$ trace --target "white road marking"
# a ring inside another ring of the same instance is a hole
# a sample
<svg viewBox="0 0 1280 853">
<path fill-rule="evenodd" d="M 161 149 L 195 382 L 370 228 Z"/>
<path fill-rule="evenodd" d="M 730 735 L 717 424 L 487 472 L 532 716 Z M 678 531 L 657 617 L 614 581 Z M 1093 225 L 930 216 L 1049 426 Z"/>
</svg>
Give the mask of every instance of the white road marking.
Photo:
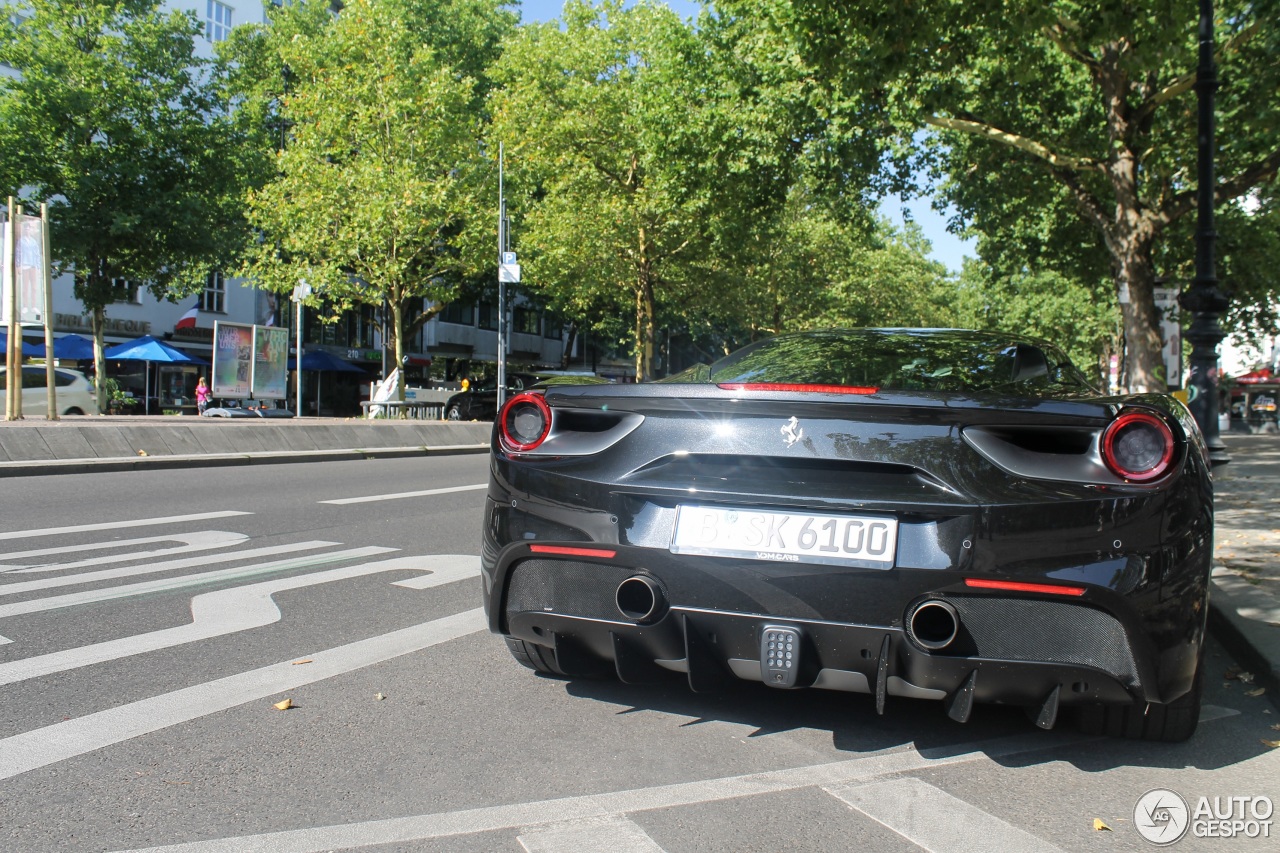
<svg viewBox="0 0 1280 853">
<path fill-rule="evenodd" d="M 118 568 L 0 585 L 0 596 L 4 596 L 81 584 L 204 566 L 209 564 L 241 561 L 266 556 L 337 546 L 343 543 L 320 540 L 309 540 L 304 542 L 211 554 Z"/>
<path fill-rule="evenodd" d="M 517 840 L 527 853 L 582 853 L 586 851 L 607 851 L 611 853 L 665 853 L 640 826 L 625 817 L 612 816 L 607 818 L 596 818 L 539 827 L 518 836 Z"/>
<path fill-rule="evenodd" d="M 0 532 L 0 540 L 18 539 L 94 531 L 198 521 L 254 514 L 250 512 L 232 511 L 215 511 L 213 512 L 99 523 L 16 531 Z"/>
<path fill-rule="evenodd" d="M 164 592 L 229 580 L 248 578 L 267 573 L 285 571 L 296 568 L 304 568 L 388 553 L 398 549 L 378 546 L 367 546 L 361 548 L 351 549 L 228 569 L 143 582 L 0 605 L 0 618 L 46 611 L 85 604 L 160 592 Z M 287 548 L 259 549 L 259 551 L 275 553 L 291 550 Z M 240 556 L 250 555 L 246 552 Z"/>
<path fill-rule="evenodd" d="M 991 853 L 1062 853 L 1061 849 L 996 817 L 977 807 L 917 778 L 901 778 L 872 783 L 824 787 L 828 793 L 930 853 L 969 853 L 976 848 Z"/>
<path fill-rule="evenodd" d="M 414 652 L 486 629 L 486 620 L 479 608 L 304 656 L 312 661 L 306 666 L 293 666 L 293 659 L 37 729 L 0 740 L 0 779 L 5 779 L 172 726 Z"/>
<path fill-rule="evenodd" d="M 320 501 L 317 501 L 322 504 L 342 505 L 419 497 L 487 489 L 487 484 L 472 485 L 440 488 L 436 489 L 397 493 Z"/>
<path fill-rule="evenodd" d="M 147 560 L 177 554 L 234 547 L 250 539 L 246 534 L 222 531 L 197 531 L 188 533 L 68 546 L 13 553 L 3 556 L 6 562 L 61 554 L 130 548 L 158 542 L 180 542 L 184 545 L 145 551 L 128 551 L 103 555 L 66 563 L 47 563 L 23 566 L 0 566 L 0 573 L 15 574 L 60 571 L 110 563 L 131 562 L 143 562 Z"/>
<path fill-rule="evenodd" d="M 194 842 L 135 850 L 130 853 L 310 853 L 413 842 L 491 831 L 499 831 L 699 804 L 809 788 L 850 783 L 898 773 L 914 772 L 982 760 L 996 760 L 1023 753 L 1057 749 L 1101 738 L 1081 735 L 1037 732 L 979 742 L 918 750 L 908 747 L 841 761 L 715 779 L 509 805 L 505 805 Z"/>
<path fill-rule="evenodd" d="M 12 640 L 3 636 L 0 636 L 0 645 L 8 644 L 13 642 Z"/>
<path fill-rule="evenodd" d="M 414 580 L 418 589 L 479 576 L 479 561 L 476 556 L 435 555 L 397 558 L 290 577 L 197 595 L 191 602 L 193 621 L 188 624 L 0 664 L 0 686 L 32 678 L 265 626 L 278 621 L 282 615 L 272 596 L 279 592 L 384 572 L 412 570 L 435 573 Z"/>
</svg>

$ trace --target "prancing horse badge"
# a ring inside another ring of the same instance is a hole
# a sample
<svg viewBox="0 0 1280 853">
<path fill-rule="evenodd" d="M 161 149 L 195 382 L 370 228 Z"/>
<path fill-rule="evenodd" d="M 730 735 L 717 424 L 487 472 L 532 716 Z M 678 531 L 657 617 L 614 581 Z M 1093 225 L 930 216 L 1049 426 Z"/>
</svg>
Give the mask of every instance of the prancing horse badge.
<svg viewBox="0 0 1280 853">
<path fill-rule="evenodd" d="M 799 423 L 796 417 L 792 416 L 786 424 L 779 429 L 784 437 L 787 447 L 790 447 L 803 438 L 803 429 L 799 427 Z"/>
</svg>

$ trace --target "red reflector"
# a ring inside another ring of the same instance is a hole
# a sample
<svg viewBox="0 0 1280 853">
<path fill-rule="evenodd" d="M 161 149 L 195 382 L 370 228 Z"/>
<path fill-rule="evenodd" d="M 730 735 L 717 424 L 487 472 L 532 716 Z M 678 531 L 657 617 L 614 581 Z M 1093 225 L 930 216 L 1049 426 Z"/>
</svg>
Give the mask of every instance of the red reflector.
<svg viewBox="0 0 1280 853">
<path fill-rule="evenodd" d="M 878 386 L 853 386 L 821 384 L 773 383 L 722 383 L 717 386 L 724 390 L 773 391 L 868 395 L 878 393 Z"/>
<path fill-rule="evenodd" d="M 570 556 L 592 557 L 610 559 L 617 555 L 615 550 L 543 545 L 531 545 L 530 550 L 535 553 L 540 553 Z"/>
<path fill-rule="evenodd" d="M 978 588 L 1075 596 L 1082 596 L 1085 591 L 1084 587 L 1022 582 L 972 578 L 965 578 L 966 586 Z"/>
</svg>

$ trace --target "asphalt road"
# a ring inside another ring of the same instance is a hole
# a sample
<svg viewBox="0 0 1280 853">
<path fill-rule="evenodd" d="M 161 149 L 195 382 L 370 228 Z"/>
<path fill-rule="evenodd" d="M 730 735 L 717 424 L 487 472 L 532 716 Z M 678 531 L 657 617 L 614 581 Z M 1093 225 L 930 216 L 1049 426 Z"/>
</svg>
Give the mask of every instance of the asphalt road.
<svg viewBox="0 0 1280 853">
<path fill-rule="evenodd" d="M 647 853 L 651 852 L 1149 850 L 1135 826 L 1135 804 L 1152 788 L 1170 789 L 1196 810 L 1200 798 L 1267 797 L 1280 801 L 1280 753 L 1262 741 L 1280 739 L 1280 715 L 1246 683 L 1222 678 L 1234 662 L 1213 645 L 1206 712 L 1194 740 L 1175 746 L 1131 743 L 1035 729 L 1018 710 L 980 706 L 967 726 L 949 722 L 937 703 L 893 698 L 882 718 L 866 696 L 745 686 L 720 696 L 693 695 L 678 682 L 656 688 L 542 678 L 517 665 L 481 620 L 476 570 L 486 457 L 466 456 L 29 478 L 4 483 L 0 510 L 0 851 L 184 850 L 189 851 L 494 851 Z M 1198 838 L 1187 835 L 1176 850 L 1275 850 L 1274 838 Z"/>
</svg>

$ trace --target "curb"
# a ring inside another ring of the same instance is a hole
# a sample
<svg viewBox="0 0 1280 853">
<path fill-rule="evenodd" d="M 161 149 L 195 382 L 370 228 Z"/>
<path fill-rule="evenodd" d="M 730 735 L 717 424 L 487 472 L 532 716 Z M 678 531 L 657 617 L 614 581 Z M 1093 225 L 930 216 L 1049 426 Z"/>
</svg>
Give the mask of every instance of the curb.
<svg viewBox="0 0 1280 853">
<path fill-rule="evenodd" d="M 1280 629 L 1268 623 L 1277 605 L 1269 597 L 1229 571 L 1214 569 L 1209 606 L 1209 629 L 1229 652 L 1254 675 L 1254 684 L 1267 690 L 1266 696 L 1274 707 L 1280 710 Z"/>
<path fill-rule="evenodd" d="M 82 473 L 222 467 L 245 465 L 286 464 L 319 461 L 349 461 L 382 458 L 397 458 L 487 453 L 491 447 L 487 443 L 481 444 L 408 447 L 302 451 L 275 451 L 229 454 L 169 455 L 63 460 L 45 460 L 0 463 L 0 478 Z"/>
</svg>

